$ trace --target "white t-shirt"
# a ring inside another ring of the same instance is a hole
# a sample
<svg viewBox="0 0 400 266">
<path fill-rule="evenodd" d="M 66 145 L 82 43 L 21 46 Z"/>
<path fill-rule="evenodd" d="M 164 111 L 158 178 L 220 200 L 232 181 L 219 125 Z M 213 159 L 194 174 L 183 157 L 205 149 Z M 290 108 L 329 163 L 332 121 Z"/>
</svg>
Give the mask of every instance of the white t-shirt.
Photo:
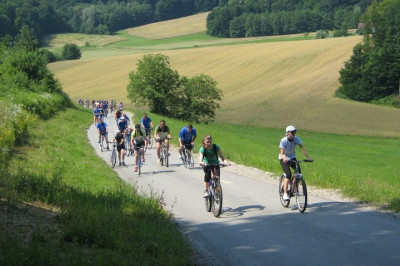
<svg viewBox="0 0 400 266">
<path fill-rule="evenodd" d="M 283 152 L 285 156 L 292 160 L 293 159 L 297 158 L 296 157 L 295 151 L 296 145 L 302 145 L 302 142 L 300 138 L 296 136 L 294 137 L 293 141 L 289 141 L 287 137 L 285 135 L 285 137 L 281 139 L 280 143 L 279 148 L 283 149 Z M 279 152 L 279 159 L 281 159 L 281 155 Z"/>
</svg>

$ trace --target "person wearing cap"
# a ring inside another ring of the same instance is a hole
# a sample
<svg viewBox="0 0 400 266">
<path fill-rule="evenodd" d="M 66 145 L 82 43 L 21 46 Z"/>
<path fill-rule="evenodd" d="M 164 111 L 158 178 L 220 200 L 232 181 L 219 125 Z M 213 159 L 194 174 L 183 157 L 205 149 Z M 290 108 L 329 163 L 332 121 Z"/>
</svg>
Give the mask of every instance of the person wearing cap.
<svg viewBox="0 0 400 266">
<path fill-rule="evenodd" d="M 134 171 L 137 172 L 138 170 L 137 163 L 138 165 L 138 159 L 139 149 L 141 149 L 142 158 L 142 162 L 145 162 L 144 152 L 145 138 L 146 134 L 144 130 L 142 129 L 141 128 L 140 124 L 136 124 L 135 127 L 135 129 L 132 134 L 131 139 L 131 147 L 134 147 L 135 151 L 135 167 Z"/>
<path fill-rule="evenodd" d="M 291 169 L 289 168 L 295 169 L 295 165 L 294 161 L 296 160 L 296 155 L 295 151 L 296 145 L 300 147 L 300 149 L 305 156 L 310 160 L 312 160 L 304 147 L 300 138 L 296 136 L 297 129 L 293 125 L 289 125 L 291 126 L 286 127 L 286 132 L 285 136 L 281 139 L 279 147 L 280 148 L 279 159 L 282 168 L 285 173 L 284 187 L 283 201 L 289 201 L 289 196 L 287 193 L 288 184 L 292 176 Z"/>
<path fill-rule="evenodd" d="M 114 143 L 116 140 L 117 145 L 118 157 L 119 161 L 119 165 L 126 166 L 125 162 L 124 164 L 125 152 L 125 141 L 124 136 L 123 136 L 121 131 L 120 130 L 116 130 L 115 132 L 115 136 L 113 140 Z M 121 161 L 122 159 L 122 163 Z"/>
<path fill-rule="evenodd" d="M 127 129 L 129 124 L 127 120 L 124 116 L 121 116 L 121 117 L 117 124 L 118 129 L 123 133 L 124 133 L 126 129 Z"/>
</svg>

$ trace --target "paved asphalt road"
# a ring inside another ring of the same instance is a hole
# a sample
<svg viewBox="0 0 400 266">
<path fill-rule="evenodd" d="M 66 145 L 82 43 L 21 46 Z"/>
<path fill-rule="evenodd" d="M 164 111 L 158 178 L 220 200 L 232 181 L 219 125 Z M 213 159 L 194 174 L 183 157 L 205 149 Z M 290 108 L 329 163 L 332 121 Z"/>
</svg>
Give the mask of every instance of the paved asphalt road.
<svg viewBox="0 0 400 266">
<path fill-rule="evenodd" d="M 309 206 L 304 214 L 300 214 L 292 202 L 289 208 L 283 208 L 279 201 L 277 185 L 237 174 L 228 167 L 221 169 L 221 176 L 224 195 L 223 212 L 220 218 L 215 218 L 212 213 L 206 212 L 203 197 L 203 171 L 197 164 L 193 170 L 185 169 L 178 158 L 178 154 L 175 148 L 171 148 L 170 167 L 160 166 L 156 159 L 156 151 L 154 147 L 146 153 L 146 162 L 142 168 L 143 174 L 139 177 L 134 171 L 133 157 L 129 157 L 125 160 L 127 167 L 116 166 L 115 170 L 121 178 L 144 193 L 156 193 L 164 198 L 166 210 L 172 213 L 182 230 L 202 256 L 199 261 L 208 265 L 381 265 L 400 265 L 400 221 L 397 215 L 378 211 L 352 203 L 335 202 L 321 197 L 309 196 Z M 97 154 L 109 164 L 110 151 L 101 152 L 93 124 L 88 131 L 88 137 Z M 112 136 L 116 127 L 114 119 L 109 116 L 106 120 Z M 178 132 L 173 132 L 173 137 L 178 138 Z"/>
</svg>

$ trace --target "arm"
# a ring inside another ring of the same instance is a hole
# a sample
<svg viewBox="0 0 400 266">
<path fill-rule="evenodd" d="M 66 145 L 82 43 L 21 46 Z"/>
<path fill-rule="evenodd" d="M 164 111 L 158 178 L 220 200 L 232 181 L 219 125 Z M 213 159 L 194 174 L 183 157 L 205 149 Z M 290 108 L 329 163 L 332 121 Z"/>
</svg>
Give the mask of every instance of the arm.
<svg viewBox="0 0 400 266">
<path fill-rule="evenodd" d="M 204 158 L 204 154 L 200 151 L 199 152 L 199 164 L 204 166 L 205 164 L 203 161 Z"/>
<path fill-rule="evenodd" d="M 218 153 L 221 159 L 224 163 L 224 164 L 228 164 L 228 163 L 223 154 L 221 148 L 218 150 Z"/>
<path fill-rule="evenodd" d="M 303 154 L 310 160 L 312 160 L 306 150 L 304 146 L 303 145 L 299 145 L 300 148 Z"/>
</svg>

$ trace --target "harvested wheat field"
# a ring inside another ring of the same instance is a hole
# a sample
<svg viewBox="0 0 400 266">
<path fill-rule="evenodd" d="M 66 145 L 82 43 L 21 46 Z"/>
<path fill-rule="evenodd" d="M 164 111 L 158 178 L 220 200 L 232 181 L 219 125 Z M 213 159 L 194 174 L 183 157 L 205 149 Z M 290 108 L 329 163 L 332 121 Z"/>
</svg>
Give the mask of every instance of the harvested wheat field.
<svg viewBox="0 0 400 266">
<path fill-rule="evenodd" d="M 128 34 L 149 39 L 161 39 L 174 37 L 179 36 L 192 34 L 206 31 L 206 25 L 205 21 L 209 12 L 205 12 L 207 13 L 203 13 L 182 18 L 150 24 L 138 27 L 132 28 L 127 30 Z"/>
<path fill-rule="evenodd" d="M 339 72 L 351 55 L 354 46 L 362 41 L 362 37 L 348 37 L 346 38 L 330 38 L 322 40 L 312 40 L 264 43 L 250 43 L 237 45 L 173 50 L 169 50 L 170 45 L 152 53 L 162 53 L 169 56 L 172 69 L 177 70 L 181 76 L 191 77 L 203 73 L 209 75 L 217 81 L 219 88 L 223 90 L 224 96 L 221 108 L 217 113 L 216 121 L 221 122 L 269 127 L 283 128 L 292 123 L 302 130 L 371 136 L 381 136 L 400 137 L 400 110 L 398 109 L 350 101 L 334 97 L 334 93 L 339 86 Z M 73 98 L 111 98 L 128 102 L 126 88 L 129 82 L 129 72 L 135 70 L 137 62 L 147 53 L 130 50 L 123 55 L 92 59 L 85 59 L 49 64 L 50 68 L 62 82 L 65 91 Z M 130 34 L 151 38 L 165 38 L 205 31 L 205 23 L 208 12 L 188 17 L 129 29 Z M 107 55 L 107 50 L 99 50 L 99 55 Z M 220 39 L 222 44 L 227 39 Z"/>
</svg>

